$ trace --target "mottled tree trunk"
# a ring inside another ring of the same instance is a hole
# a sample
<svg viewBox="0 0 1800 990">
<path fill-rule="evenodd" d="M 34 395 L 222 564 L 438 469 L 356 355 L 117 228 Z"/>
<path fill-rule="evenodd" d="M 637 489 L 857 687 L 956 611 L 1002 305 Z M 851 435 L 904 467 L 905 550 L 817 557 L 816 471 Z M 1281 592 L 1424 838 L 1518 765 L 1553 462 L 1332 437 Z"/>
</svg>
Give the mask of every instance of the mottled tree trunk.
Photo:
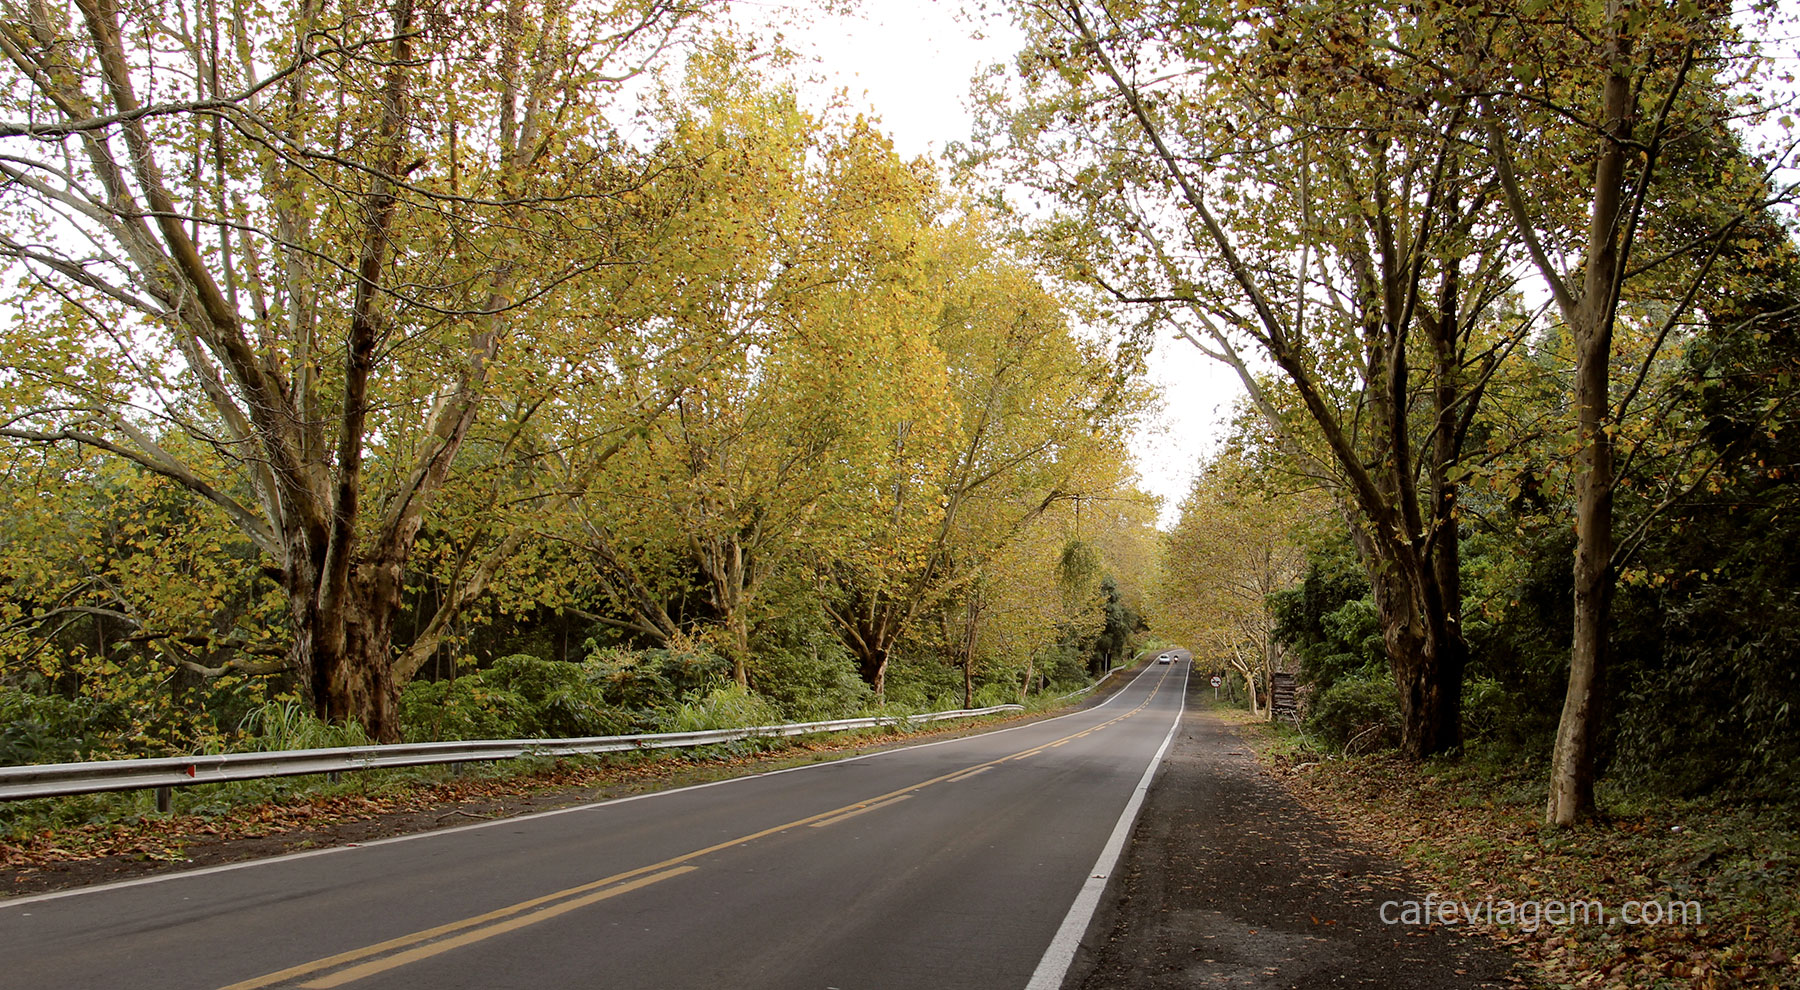
<svg viewBox="0 0 1800 990">
<path fill-rule="evenodd" d="M 857 659 L 860 676 L 872 689 L 878 704 L 884 703 L 885 673 L 889 658 L 889 651 L 887 645 L 880 645 L 853 651 Z"/>
<path fill-rule="evenodd" d="M 1636 111 L 1632 86 L 1622 67 L 1629 48 L 1625 9 L 1615 2 L 1608 5 L 1608 22 L 1614 33 L 1608 40 L 1606 56 L 1612 70 L 1604 86 L 1602 101 L 1604 135 L 1596 167 L 1584 281 L 1579 303 L 1565 308 L 1576 347 L 1575 413 L 1582 448 L 1577 483 L 1576 529 L 1577 543 L 1573 565 L 1573 622 L 1569 677 L 1553 757 L 1545 820 L 1564 827 L 1593 815 L 1597 748 L 1606 668 L 1613 579 L 1612 491 L 1615 471 L 1612 432 L 1616 428 L 1609 387 L 1615 301 L 1624 277 L 1625 176 L 1628 159 L 1640 153 L 1630 144 Z"/>
<path fill-rule="evenodd" d="M 1468 648 L 1432 579 L 1418 572 L 1402 577 L 1391 566 L 1387 575 L 1378 574 L 1375 582 L 1377 607 L 1381 617 L 1383 639 L 1399 694 L 1401 721 L 1400 753 L 1408 759 L 1417 759 L 1455 749 L 1461 745 L 1461 690 Z"/>
</svg>

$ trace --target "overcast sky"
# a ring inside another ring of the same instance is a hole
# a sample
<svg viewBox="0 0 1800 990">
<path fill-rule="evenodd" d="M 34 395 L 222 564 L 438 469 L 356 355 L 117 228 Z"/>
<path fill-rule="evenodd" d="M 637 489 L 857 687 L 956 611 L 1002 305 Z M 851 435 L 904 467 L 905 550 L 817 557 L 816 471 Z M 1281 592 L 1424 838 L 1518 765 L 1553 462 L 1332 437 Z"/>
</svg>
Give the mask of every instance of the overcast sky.
<svg viewBox="0 0 1800 990">
<path fill-rule="evenodd" d="M 773 19 L 791 21 L 783 30 L 789 46 L 811 61 L 811 70 L 827 81 L 824 90 L 843 89 L 853 105 L 878 116 L 902 155 L 937 157 L 949 142 L 968 137 L 972 122 L 966 107 L 970 81 L 984 64 L 1009 62 L 1020 41 L 1016 29 L 1004 20 L 975 24 L 959 16 L 959 0 L 864 0 L 854 15 L 818 15 L 816 4 L 735 1 L 732 17 L 749 29 Z M 1195 352 L 1188 344 L 1159 341 L 1149 376 L 1165 399 L 1161 422 L 1136 438 L 1133 447 L 1144 489 L 1164 499 L 1163 522 L 1169 526 L 1203 455 L 1217 435 L 1239 388 L 1231 373 Z"/>
</svg>

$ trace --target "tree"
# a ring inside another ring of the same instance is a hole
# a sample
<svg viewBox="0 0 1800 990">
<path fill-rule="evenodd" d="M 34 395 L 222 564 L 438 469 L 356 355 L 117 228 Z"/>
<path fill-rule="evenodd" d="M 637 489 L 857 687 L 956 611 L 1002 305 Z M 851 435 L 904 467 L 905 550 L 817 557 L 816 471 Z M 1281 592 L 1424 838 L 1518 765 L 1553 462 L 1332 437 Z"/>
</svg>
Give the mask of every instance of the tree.
<svg viewBox="0 0 1800 990">
<path fill-rule="evenodd" d="M 1033 43 L 1019 60 L 1028 99 L 995 127 L 988 155 L 1061 207 L 1040 228 L 1042 242 L 1078 277 L 1233 367 L 1297 469 L 1336 490 L 1373 586 L 1403 713 L 1402 751 L 1415 758 L 1455 748 L 1460 742 L 1461 686 L 1469 649 L 1462 633 L 1458 495 L 1466 469 L 1463 446 L 1491 376 L 1531 324 L 1512 295 L 1509 240 L 1498 220 L 1494 181 L 1468 150 L 1481 131 L 1468 94 L 1408 74 L 1401 55 L 1435 39 L 1440 23 L 1360 6 L 1135 4 L 1072 2 L 1028 4 L 1024 16 Z"/>
<path fill-rule="evenodd" d="M 517 0 L 452 20 L 411 0 L 332 9 L 306 1 L 269 14 L 168 0 L 80 0 L 71 11 L 33 2 L 9 7 L 0 47 L 9 62 L 6 185 L 0 252 L 30 276 L 12 300 L 26 315 L 22 332 L 54 339 L 74 362 L 22 362 L 21 377 L 34 385 L 9 412 L 3 435 L 32 443 L 85 443 L 169 479 L 221 512 L 255 545 L 286 598 L 291 639 L 286 661 L 322 718 L 359 721 L 379 740 L 396 740 L 395 701 L 455 612 L 478 595 L 526 531 L 497 524 L 417 639 L 396 652 L 392 638 L 412 555 L 429 513 L 463 477 L 471 448 L 487 447 L 485 483 L 519 477 L 517 437 L 557 384 L 543 362 L 522 359 L 537 347 L 603 364 L 608 341 L 564 302 L 584 281 L 591 300 L 657 219 L 629 202 L 645 167 L 606 132 L 607 88 L 677 39 L 696 8 L 657 0 L 585 8 Z M 186 458 L 163 438 L 180 435 L 217 456 L 218 469 Z"/>
<path fill-rule="evenodd" d="M 1480 102 L 1486 141 L 1511 219 L 1572 337 L 1575 361 L 1573 402 L 1577 443 L 1573 622 L 1569 677 L 1554 751 L 1546 819 L 1567 826 L 1591 815 L 1612 603 L 1620 554 L 1613 530 L 1619 436 L 1665 344 L 1686 322 L 1728 237 L 1771 203 L 1770 163 L 1745 160 L 1728 140 L 1724 158 L 1742 163 L 1735 181 L 1727 168 L 1705 204 L 1692 191 L 1659 185 L 1659 166 L 1670 145 L 1723 131 L 1726 48 L 1738 38 L 1724 11 L 1693 6 L 1667 10 L 1608 0 L 1565 17 L 1509 8 L 1466 20 L 1460 29 L 1471 38 L 1505 35 L 1517 56 L 1513 64 L 1484 64 L 1460 82 L 1487 92 Z M 1612 381 L 1620 311 L 1635 297 L 1658 304 L 1637 314 L 1649 340 L 1634 378 L 1615 400 Z M 1585 205 L 1584 219 L 1567 211 Z M 1634 262 L 1648 248 L 1650 261 Z"/>
<path fill-rule="evenodd" d="M 814 545 L 823 604 L 870 685 L 880 694 L 891 649 L 909 625 L 947 595 L 979 578 L 985 566 L 1034 525 L 1049 508 L 1084 494 L 1105 494 L 1117 485 L 1123 445 L 1120 433 L 1142 401 L 1131 381 L 1135 364 L 1076 337 L 1058 301 L 1018 264 L 984 245 L 985 228 L 967 219 L 922 238 L 914 300 L 926 304 L 906 314 L 917 322 L 867 324 L 859 368 L 884 380 L 879 452 L 861 483 L 835 493 L 830 508 L 831 537 Z"/>
<path fill-rule="evenodd" d="M 700 625 L 715 635 L 744 683 L 761 589 L 782 569 L 800 565 L 832 492 L 862 485 L 908 386 L 895 373 L 937 371 L 933 354 L 919 350 L 916 365 L 870 360 L 870 327 L 883 320 L 921 318 L 904 300 L 919 288 L 912 255 L 934 188 L 862 120 L 815 120 L 798 111 L 791 91 L 759 88 L 755 79 L 696 79 L 689 102 L 706 116 L 684 112 L 674 141 L 707 164 L 692 186 L 693 212 L 674 236 L 682 282 L 667 293 L 682 304 L 681 319 L 738 342 L 741 349 L 718 360 L 628 452 L 608 484 L 577 500 L 579 531 L 570 538 L 593 556 L 598 575 L 630 618 L 601 620 L 657 642 Z M 683 614 L 696 580 L 706 603 Z"/>
</svg>

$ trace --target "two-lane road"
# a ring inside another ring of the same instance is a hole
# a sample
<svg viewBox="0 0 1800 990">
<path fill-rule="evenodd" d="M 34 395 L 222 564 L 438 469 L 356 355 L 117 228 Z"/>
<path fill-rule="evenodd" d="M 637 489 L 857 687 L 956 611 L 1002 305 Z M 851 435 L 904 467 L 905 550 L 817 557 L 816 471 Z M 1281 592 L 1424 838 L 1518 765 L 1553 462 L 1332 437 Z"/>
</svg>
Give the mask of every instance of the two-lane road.
<svg viewBox="0 0 1800 990">
<path fill-rule="evenodd" d="M 1089 710 L 1004 730 L 714 784 L 390 840 L 113 886 L 0 902 L 1 986 L 44 990 L 110 988 L 197 990 L 457 988 L 994 988 L 1056 985 L 1115 855 L 1124 823 L 1179 718 L 1188 666 L 1151 664 L 1115 697 Z"/>
</svg>

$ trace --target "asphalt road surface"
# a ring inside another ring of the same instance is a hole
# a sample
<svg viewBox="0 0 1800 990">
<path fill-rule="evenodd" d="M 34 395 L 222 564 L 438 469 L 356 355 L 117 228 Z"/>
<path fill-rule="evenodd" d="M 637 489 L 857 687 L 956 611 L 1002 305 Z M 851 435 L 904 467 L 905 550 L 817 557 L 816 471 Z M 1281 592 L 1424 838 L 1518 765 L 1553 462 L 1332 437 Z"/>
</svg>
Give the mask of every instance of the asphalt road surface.
<svg viewBox="0 0 1800 990">
<path fill-rule="evenodd" d="M 1150 665 L 1108 702 L 1073 714 L 1000 731 L 719 783 L 379 842 L 0 903 L 0 986 L 40 990 L 259 990 L 263 988 L 724 988 L 1041 988 L 1058 986 L 1129 826 L 1121 816 L 1134 810 L 1179 717 L 1189 665 Z"/>
</svg>

